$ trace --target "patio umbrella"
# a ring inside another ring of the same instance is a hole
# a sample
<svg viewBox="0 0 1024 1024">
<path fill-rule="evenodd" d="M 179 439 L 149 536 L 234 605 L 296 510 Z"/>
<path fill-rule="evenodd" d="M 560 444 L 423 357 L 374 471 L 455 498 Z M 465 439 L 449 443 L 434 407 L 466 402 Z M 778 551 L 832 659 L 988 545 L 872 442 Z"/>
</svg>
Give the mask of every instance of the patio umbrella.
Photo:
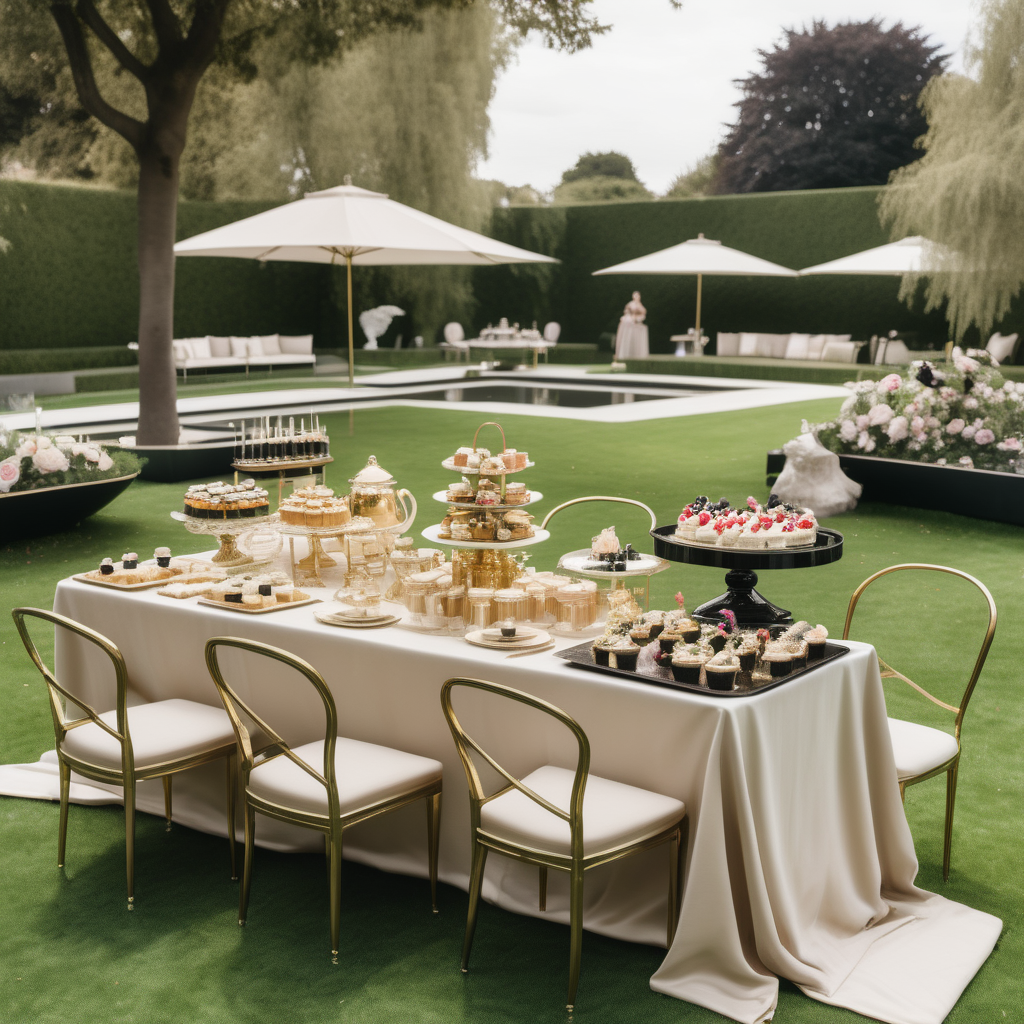
<svg viewBox="0 0 1024 1024">
<path fill-rule="evenodd" d="M 699 338 L 703 274 L 797 277 L 796 271 L 726 246 L 719 241 L 706 239 L 701 232 L 697 238 L 688 240 L 674 246 L 619 264 L 593 272 L 593 276 L 617 274 L 652 274 L 697 275 L 696 330 Z"/>
<path fill-rule="evenodd" d="M 342 186 L 307 194 L 301 199 L 176 243 L 175 254 L 181 256 L 217 256 L 333 264 L 343 258 L 347 272 L 349 383 L 353 383 L 354 341 L 352 301 L 352 265 L 496 265 L 518 263 L 554 263 L 558 260 L 509 245 L 454 225 L 389 199 L 387 195 L 352 186 L 349 175 Z"/>
<path fill-rule="evenodd" d="M 823 274 L 860 275 L 901 275 L 911 273 L 921 273 L 925 266 L 924 255 L 928 241 L 920 236 L 910 236 L 899 241 L 866 250 L 824 263 L 805 268 L 799 271 L 800 276 Z"/>
</svg>

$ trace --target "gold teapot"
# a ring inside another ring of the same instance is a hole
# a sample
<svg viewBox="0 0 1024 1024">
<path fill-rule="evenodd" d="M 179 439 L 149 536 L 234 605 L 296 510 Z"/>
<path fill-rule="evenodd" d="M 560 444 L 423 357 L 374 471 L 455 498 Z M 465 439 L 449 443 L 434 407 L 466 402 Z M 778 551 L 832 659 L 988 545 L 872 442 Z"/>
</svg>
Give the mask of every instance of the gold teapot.
<svg viewBox="0 0 1024 1024">
<path fill-rule="evenodd" d="M 378 528 L 401 534 L 410 528 L 415 517 L 417 509 L 415 498 L 407 489 L 396 489 L 396 481 L 383 467 L 379 466 L 375 457 L 371 454 L 365 467 L 350 479 L 351 488 L 349 503 L 352 515 L 370 518 Z"/>
</svg>

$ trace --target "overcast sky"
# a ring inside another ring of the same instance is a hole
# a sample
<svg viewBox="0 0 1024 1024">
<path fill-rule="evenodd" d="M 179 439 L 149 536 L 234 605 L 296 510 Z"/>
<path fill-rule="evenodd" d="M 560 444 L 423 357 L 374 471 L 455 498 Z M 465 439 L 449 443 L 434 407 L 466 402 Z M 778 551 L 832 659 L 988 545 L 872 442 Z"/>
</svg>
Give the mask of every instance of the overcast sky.
<svg viewBox="0 0 1024 1024">
<path fill-rule="evenodd" d="M 783 27 L 803 27 L 819 17 L 829 23 L 883 16 L 887 26 L 898 20 L 921 29 L 953 57 L 952 69 L 960 70 L 963 43 L 977 11 L 972 0 L 782 0 L 684 0 L 683 10 L 674 10 L 667 0 L 596 0 L 592 7 L 601 21 L 614 25 L 611 32 L 597 39 L 591 49 L 571 55 L 548 50 L 539 38 L 531 38 L 519 49 L 518 60 L 500 78 L 490 112 L 492 127 L 489 158 L 478 169 L 479 176 L 549 190 L 583 152 L 620 151 L 631 157 L 642 181 L 655 192 L 664 192 L 676 174 L 716 147 L 724 132 L 723 125 L 733 120 L 739 92 L 732 82 L 758 68 L 757 50 L 779 41 Z"/>
</svg>

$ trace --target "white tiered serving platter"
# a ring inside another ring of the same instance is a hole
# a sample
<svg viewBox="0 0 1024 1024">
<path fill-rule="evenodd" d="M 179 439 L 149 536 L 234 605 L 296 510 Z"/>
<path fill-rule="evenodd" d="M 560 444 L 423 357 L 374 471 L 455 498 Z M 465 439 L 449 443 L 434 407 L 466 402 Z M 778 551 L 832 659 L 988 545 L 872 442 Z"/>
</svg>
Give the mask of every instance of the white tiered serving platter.
<svg viewBox="0 0 1024 1024">
<path fill-rule="evenodd" d="M 451 501 L 446 497 L 447 491 L 437 491 L 432 495 L 433 499 L 452 508 L 468 511 L 482 510 L 495 511 L 509 511 L 520 508 L 524 508 L 543 499 L 543 494 L 538 491 L 529 491 L 530 497 L 528 501 L 517 504 L 500 504 L 482 505 L 475 502 L 463 502 Z"/>
<path fill-rule="evenodd" d="M 425 528 L 422 532 L 422 536 L 433 543 L 463 549 L 509 549 L 530 546 L 548 540 L 550 536 L 550 531 L 534 527 L 534 536 L 518 540 L 502 541 L 481 541 L 461 540 L 440 537 L 440 524 Z"/>
<path fill-rule="evenodd" d="M 468 476 L 480 474 L 480 467 L 457 466 L 454 462 L 452 456 L 442 462 L 442 467 L 447 470 Z M 525 466 L 514 469 L 507 469 L 499 473 L 489 473 L 485 475 L 489 477 L 506 476 L 515 474 L 534 467 L 535 463 L 527 461 Z"/>
</svg>

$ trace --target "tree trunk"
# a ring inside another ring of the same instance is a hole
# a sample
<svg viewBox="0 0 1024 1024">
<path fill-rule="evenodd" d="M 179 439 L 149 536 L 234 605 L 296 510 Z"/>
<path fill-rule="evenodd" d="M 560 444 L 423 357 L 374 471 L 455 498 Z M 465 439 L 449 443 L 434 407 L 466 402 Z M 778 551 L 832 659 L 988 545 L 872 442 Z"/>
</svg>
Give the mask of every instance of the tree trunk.
<svg viewBox="0 0 1024 1024">
<path fill-rule="evenodd" d="M 139 155 L 140 167 L 137 199 L 138 221 L 138 262 L 140 289 L 139 327 L 138 331 L 140 411 L 136 443 L 166 445 L 178 443 L 179 425 L 176 407 L 176 372 L 172 351 L 175 260 L 173 249 L 175 239 L 179 168 L 179 155 L 169 155 L 163 147 L 151 141 Z"/>
</svg>

